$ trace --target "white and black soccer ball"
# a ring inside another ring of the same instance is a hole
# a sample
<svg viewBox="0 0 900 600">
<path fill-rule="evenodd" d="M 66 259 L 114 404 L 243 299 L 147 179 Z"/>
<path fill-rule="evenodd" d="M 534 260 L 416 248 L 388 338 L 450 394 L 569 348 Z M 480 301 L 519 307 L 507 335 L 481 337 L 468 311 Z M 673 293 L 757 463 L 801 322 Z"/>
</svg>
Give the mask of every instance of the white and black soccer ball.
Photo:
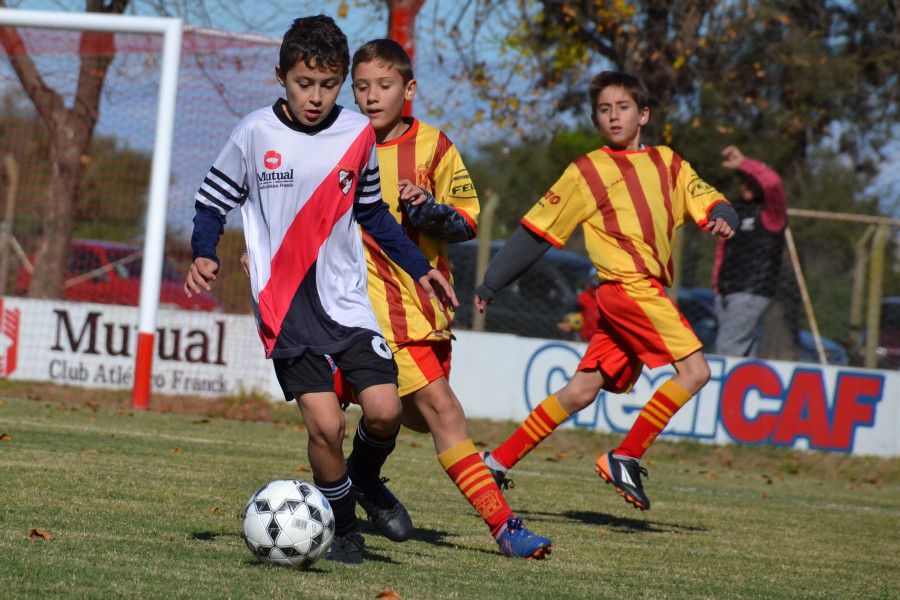
<svg viewBox="0 0 900 600">
<path fill-rule="evenodd" d="M 263 561 L 298 568 L 308 567 L 324 556 L 332 544 L 335 528 L 335 518 L 328 500 L 311 484 L 297 480 L 276 480 L 267 484 L 252 496 L 243 513 L 243 536 L 247 545 L 253 554 Z"/>
</svg>

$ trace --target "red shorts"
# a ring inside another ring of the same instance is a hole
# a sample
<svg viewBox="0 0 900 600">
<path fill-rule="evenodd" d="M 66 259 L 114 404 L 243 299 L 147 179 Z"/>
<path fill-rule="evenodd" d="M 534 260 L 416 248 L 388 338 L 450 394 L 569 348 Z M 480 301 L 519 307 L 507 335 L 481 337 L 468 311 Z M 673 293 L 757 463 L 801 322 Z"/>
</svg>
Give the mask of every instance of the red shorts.
<svg viewBox="0 0 900 600">
<path fill-rule="evenodd" d="M 599 329 L 592 337 L 578 370 L 601 370 L 606 381 L 604 388 L 615 393 L 622 393 L 630 390 L 639 376 L 644 365 L 654 368 L 677 362 L 702 348 L 701 343 L 673 301 L 666 295 L 662 284 L 651 278 L 632 283 L 605 282 L 597 288 L 597 299 L 600 309 Z"/>
<path fill-rule="evenodd" d="M 452 353 L 451 341 L 424 342 L 407 345 L 395 350 L 393 355 L 398 367 L 398 393 L 402 397 L 415 392 L 441 377 L 449 379 Z M 339 370 L 335 372 L 335 390 L 341 403 L 356 403 L 356 399 Z"/>
</svg>

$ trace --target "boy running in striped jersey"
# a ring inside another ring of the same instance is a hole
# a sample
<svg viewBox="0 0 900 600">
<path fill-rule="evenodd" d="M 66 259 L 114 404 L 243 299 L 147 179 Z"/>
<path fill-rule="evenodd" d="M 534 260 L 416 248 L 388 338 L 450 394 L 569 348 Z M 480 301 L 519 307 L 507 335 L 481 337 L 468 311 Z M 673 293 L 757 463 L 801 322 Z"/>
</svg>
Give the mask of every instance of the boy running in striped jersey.
<svg viewBox="0 0 900 600">
<path fill-rule="evenodd" d="M 366 232 L 363 236 L 368 267 L 368 291 L 377 317 L 399 368 L 399 392 L 403 403 L 402 422 L 415 431 L 431 432 L 440 464 L 467 499 L 486 521 L 503 555 L 540 559 L 551 551 L 550 539 L 532 534 L 511 511 L 470 438 L 463 408 L 449 385 L 453 312 L 422 294 L 408 274 L 393 261 Z M 397 42 L 381 38 L 365 44 L 354 54 L 351 71 L 356 102 L 375 128 L 383 194 L 392 214 L 434 267 L 450 280 L 451 276 L 446 256 L 446 244 L 471 240 L 476 234 L 479 205 L 477 195 L 457 149 L 440 130 L 401 114 L 406 101 L 411 101 L 416 90 L 410 58 Z M 365 509 L 365 499 L 359 499 Z"/>
<path fill-rule="evenodd" d="M 603 72 L 594 78 L 589 87 L 593 123 L 610 143 L 575 160 L 558 180 L 521 221 L 521 226 L 493 259 L 482 283 L 476 291 L 475 306 L 483 312 L 493 297 L 534 263 L 551 246 L 562 247 L 579 224 L 583 227 L 588 254 L 597 269 L 601 283 L 595 294 L 600 308 L 599 330 L 593 335 L 576 373 L 563 388 L 546 398 L 505 442 L 484 457 L 498 482 L 503 483 L 506 472 L 571 415 L 593 403 L 602 389 L 621 394 L 631 389 L 645 364 L 651 368 L 672 364 L 677 374 L 661 385 L 646 405 L 618 448 L 599 457 L 594 470 L 634 506 L 646 511 L 651 505 L 643 489 L 641 457 L 677 411 L 708 382 L 710 372 L 700 342 L 664 289 L 673 280 L 672 243 L 675 230 L 690 218 L 703 229 L 725 240 L 733 236 L 738 216 L 723 196 L 697 176 L 691 166 L 667 146 L 646 147 L 640 143 L 641 128 L 649 121 L 648 91 L 638 78 L 621 72 Z"/>
</svg>

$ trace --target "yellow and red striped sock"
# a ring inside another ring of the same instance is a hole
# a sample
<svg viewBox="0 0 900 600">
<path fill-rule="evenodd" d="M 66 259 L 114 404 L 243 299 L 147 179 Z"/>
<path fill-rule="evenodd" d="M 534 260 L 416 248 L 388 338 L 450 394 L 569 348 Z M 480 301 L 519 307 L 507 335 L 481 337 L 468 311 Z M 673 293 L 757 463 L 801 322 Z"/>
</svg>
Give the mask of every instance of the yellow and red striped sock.
<svg viewBox="0 0 900 600">
<path fill-rule="evenodd" d="M 674 414 L 693 396 L 672 380 L 668 380 L 655 393 L 639 414 L 633 425 L 619 447 L 613 453 L 640 459 L 656 438 L 665 428 Z"/>
<path fill-rule="evenodd" d="M 512 468 L 517 462 L 548 436 L 562 423 L 570 416 L 561 405 L 555 394 L 548 397 L 537 406 L 513 434 L 490 454 L 499 464 L 508 469 Z"/>
<path fill-rule="evenodd" d="M 469 502 L 481 515 L 495 537 L 499 534 L 512 514 L 511 510 L 470 438 L 437 455 L 438 459 L 444 469 Z"/>
</svg>

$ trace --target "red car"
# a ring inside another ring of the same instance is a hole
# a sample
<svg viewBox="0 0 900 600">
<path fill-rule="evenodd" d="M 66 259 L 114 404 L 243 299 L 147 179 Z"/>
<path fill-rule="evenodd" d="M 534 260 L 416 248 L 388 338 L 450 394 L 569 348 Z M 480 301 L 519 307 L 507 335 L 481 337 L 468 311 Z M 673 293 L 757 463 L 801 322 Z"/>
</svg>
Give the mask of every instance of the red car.
<svg viewBox="0 0 900 600">
<path fill-rule="evenodd" d="M 69 264 L 65 277 L 63 296 L 66 300 L 135 306 L 139 305 L 142 261 L 142 248 L 131 244 L 93 240 L 73 240 L 69 257 Z M 169 262 L 164 262 L 160 293 L 160 306 L 192 310 L 213 311 L 221 309 L 220 303 L 208 294 L 196 295 L 192 298 L 187 298 L 183 290 L 184 278 Z M 17 273 L 16 293 L 22 295 L 26 293 L 31 281 L 31 274 L 22 266 Z"/>
</svg>

